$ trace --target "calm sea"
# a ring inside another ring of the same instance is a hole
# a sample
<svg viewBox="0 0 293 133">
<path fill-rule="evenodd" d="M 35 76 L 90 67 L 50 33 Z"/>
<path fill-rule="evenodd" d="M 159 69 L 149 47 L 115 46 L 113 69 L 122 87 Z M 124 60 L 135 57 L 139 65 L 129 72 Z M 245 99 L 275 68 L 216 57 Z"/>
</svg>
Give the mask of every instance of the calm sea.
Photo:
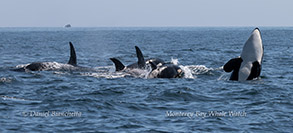
<svg viewBox="0 0 293 133">
<path fill-rule="evenodd" d="M 222 67 L 227 61 L 240 55 L 243 45 L 255 27 L 191 27 L 121 28 L 0 28 L 0 132 L 78 132 L 82 131 L 113 132 L 223 132 L 293 132 L 293 116 L 293 27 L 260 27 L 264 48 L 264 54 L 261 77 L 253 81 L 237 82 L 228 80 L 230 74 L 223 71 Z M 146 58 L 158 57 L 166 61 L 178 62 L 186 71 L 186 78 L 178 79 L 149 79 L 133 77 L 123 73 L 115 73 L 113 64 L 108 58 L 115 57 L 121 60 L 126 65 L 136 62 L 135 45 L 139 46 Z M 77 55 L 77 61 L 80 66 L 93 68 L 97 71 L 52 71 L 30 72 L 17 72 L 8 70 L 17 66 L 39 61 L 51 61 L 66 63 L 69 58 L 69 40 L 74 44 Z"/>
</svg>

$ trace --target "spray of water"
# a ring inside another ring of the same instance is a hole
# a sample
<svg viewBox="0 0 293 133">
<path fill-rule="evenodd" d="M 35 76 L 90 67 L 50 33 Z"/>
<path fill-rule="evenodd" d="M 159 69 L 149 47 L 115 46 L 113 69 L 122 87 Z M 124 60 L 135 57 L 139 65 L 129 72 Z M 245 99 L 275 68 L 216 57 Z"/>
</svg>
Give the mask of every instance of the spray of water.
<svg viewBox="0 0 293 133">
<path fill-rule="evenodd" d="M 178 65 L 179 62 L 178 59 L 173 59 L 173 56 L 171 59 L 171 63 L 175 65 Z"/>
<path fill-rule="evenodd" d="M 184 77 L 182 78 L 187 78 L 194 79 L 197 77 L 193 75 L 192 72 L 187 66 L 179 65 L 179 67 L 183 70 L 184 74 Z M 178 65 L 179 63 L 178 59 L 171 58 L 171 63 L 175 64 L 173 65 Z"/>
<path fill-rule="evenodd" d="M 197 77 L 193 75 L 191 70 L 186 66 L 180 65 L 179 67 L 183 70 L 184 74 L 184 78 L 188 78 L 193 79 L 197 78 Z"/>
</svg>

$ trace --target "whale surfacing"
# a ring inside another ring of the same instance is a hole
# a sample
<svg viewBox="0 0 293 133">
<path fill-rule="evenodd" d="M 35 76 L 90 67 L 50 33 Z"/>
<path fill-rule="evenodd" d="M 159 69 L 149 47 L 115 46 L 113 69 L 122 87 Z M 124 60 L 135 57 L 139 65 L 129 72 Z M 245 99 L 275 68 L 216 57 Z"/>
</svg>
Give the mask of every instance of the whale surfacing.
<svg viewBox="0 0 293 133">
<path fill-rule="evenodd" d="M 229 60 L 223 67 L 225 72 L 229 72 L 233 71 L 231 75 L 230 80 L 236 80 L 240 81 L 251 80 L 260 76 L 261 70 L 261 66 L 263 58 L 263 47 L 261 35 L 259 28 L 255 28 L 251 34 L 251 35 L 244 45 L 242 52 L 240 57 Z"/>
<path fill-rule="evenodd" d="M 127 69 L 145 69 L 147 64 L 149 64 L 151 62 L 157 65 L 157 64 L 162 63 L 164 63 L 164 61 L 158 58 L 152 58 L 145 60 L 143 55 L 140 49 L 138 48 L 140 47 L 135 46 L 136 52 L 137 57 L 138 61 L 127 66 L 126 66 L 120 61 L 116 58 L 110 58 L 110 60 L 114 63 L 116 71 L 121 71 Z"/>
<path fill-rule="evenodd" d="M 34 62 L 24 66 L 20 67 L 21 68 L 11 69 L 14 71 L 42 71 L 59 70 L 73 70 L 84 69 L 85 71 L 85 68 L 77 66 L 77 61 L 76 56 L 75 49 L 72 43 L 70 42 L 69 41 L 70 51 L 70 57 L 68 63 L 66 64 L 55 62 Z"/>
<path fill-rule="evenodd" d="M 152 70 L 145 76 L 148 78 L 180 78 L 184 74 L 182 69 L 178 66 L 174 64 L 170 63 L 166 63 L 162 60 L 158 58 L 153 58 L 145 60 L 141 51 L 136 45 L 135 47 L 138 60 L 137 62 L 127 66 L 123 65 L 123 63 L 117 59 L 115 58 L 110 58 L 110 59 L 115 65 L 116 71 L 123 71 L 135 75 L 142 75 L 137 73 L 140 72 L 146 72 L 144 71 L 137 71 L 137 69 L 145 70 L 147 69 L 146 67 L 147 65 L 151 66 Z"/>
</svg>

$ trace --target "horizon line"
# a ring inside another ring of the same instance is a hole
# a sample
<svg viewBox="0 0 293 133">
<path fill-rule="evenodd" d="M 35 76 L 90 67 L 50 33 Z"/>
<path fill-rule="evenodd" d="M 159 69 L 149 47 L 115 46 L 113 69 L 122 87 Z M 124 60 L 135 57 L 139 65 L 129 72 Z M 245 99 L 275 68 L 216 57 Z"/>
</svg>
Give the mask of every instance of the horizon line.
<svg viewBox="0 0 293 133">
<path fill-rule="evenodd" d="M 212 25 L 208 26 L 73 26 L 68 28 L 183 28 L 187 27 L 185 28 L 191 27 L 189 28 L 195 27 L 193 28 L 210 27 L 293 27 L 293 25 L 274 25 L 270 26 L 264 25 L 266 26 L 261 25 L 257 26 L 253 25 L 242 25 L 244 26 L 238 25 L 233 25 L 221 26 Z M 0 26 L 0 28 L 66 28 L 63 26 Z"/>
</svg>

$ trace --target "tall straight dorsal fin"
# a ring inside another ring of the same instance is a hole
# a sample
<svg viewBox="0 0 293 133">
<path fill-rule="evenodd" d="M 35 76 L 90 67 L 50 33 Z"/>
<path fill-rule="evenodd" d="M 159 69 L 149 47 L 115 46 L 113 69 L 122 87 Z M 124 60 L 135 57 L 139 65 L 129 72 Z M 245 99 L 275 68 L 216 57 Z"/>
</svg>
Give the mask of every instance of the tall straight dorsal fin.
<svg viewBox="0 0 293 133">
<path fill-rule="evenodd" d="M 115 65 L 116 71 L 120 71 L 124 69 L 125 67 L 118 59 L 114 58 L 110 58 L 110 59 Z"/>
<path fill-rule="evenodd" d="M 140 49 L 136 46 L 135 47 L 138 60 L 138 67 L 141 68 L 145 68 L 145 61 L 142 53 Z"/>
<path fill-rule="evenodd" d="M 69 43 L 70 47 L 70 58 L 68 62 L 68 64 L 75 66 L 77 65 L 76 56 L 75 50 L 73 45 L 70 41 Z"/>
</svg>

